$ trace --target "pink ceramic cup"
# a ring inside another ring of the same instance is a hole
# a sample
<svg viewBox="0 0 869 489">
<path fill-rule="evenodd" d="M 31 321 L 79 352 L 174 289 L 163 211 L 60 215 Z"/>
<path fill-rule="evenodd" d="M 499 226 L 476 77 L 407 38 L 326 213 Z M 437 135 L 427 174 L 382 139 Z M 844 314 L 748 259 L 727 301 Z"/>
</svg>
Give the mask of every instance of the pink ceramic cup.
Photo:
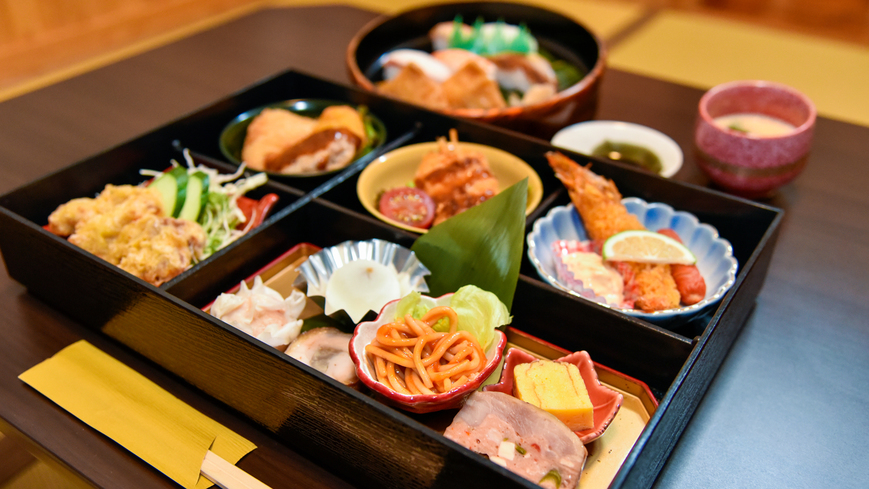
<svg viewBox="0 0 869 489">
<path fill-rule="evenodd" d="M 719 85 L 711 89 L 701 98 L 695 132 L 695 147 L 698 166 L 718 185 L 728 192 L 748 198 L 760 198 L 770 196 L 778 188 L 794 179 L 805 167 L 812 142 L 816 115 L 816 109 L 810 99 L 801 93 L 785 85 L 766 81 L 737 81 Z M 758 136 L 719 126 L 713 120 L 718 117 L 744 113 L 766 115 L 793 125 L 795 130 L 779 136 Z"/>
</svg>

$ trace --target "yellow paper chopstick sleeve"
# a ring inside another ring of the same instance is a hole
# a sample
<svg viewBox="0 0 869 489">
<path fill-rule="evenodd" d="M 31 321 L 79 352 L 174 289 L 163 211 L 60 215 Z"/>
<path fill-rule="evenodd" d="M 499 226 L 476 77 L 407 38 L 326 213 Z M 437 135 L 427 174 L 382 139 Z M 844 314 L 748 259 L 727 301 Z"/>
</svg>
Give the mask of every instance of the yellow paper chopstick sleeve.
<svg viewBox="0 0 869 489">
<path fill-rule="evenodd" d="M 194 409 L 132 369 L 83 340 L 69 346 L 20 375 L 20 379 L 84 422 L 121 445 L 184 487 L 193 489 L 208 487 L 212 484 L 198 473 L 208 448 L 233 464 L 257 446 Z"/>
</svg>

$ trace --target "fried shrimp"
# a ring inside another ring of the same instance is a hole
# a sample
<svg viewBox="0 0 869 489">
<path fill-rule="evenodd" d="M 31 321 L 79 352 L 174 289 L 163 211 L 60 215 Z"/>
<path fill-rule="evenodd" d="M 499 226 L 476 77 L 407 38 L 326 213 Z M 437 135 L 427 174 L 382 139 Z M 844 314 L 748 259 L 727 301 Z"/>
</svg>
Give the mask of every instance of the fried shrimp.
<svg viewBox="0 0 869 489">
<path fill-rule="evenodd" d="M 585 168 L 558 152 L 548 152 L 546 156 L 557 177 L 566 187 L 571 199 L 583 220 L 588 236 L 593 240 L 602 241 L 619 232 L 629 230 L 641 230 L 645 228 L 634 215 L 630 214 L 621 202 L 622 196 L 612 181 L 596 174 Z"/>
<path fill-rule="evenodd" d="M 558 152 L 548 152 L 546 156 L 557 177 L 566 187 L 573 203 L 582 219 L 590 240 L 602 242 L 614 234 L 624 231 L 646 229 L 635 216 L 630 214 L 621 202 L 622 196 L 612 181 L 596 174 Z M 632 273 L 622 273 L 625 280 L 626 300 L 632 294 L 636 307 L 646 312 L 677 308 L 680 304 L 680 295 L 668 264 L 645 264 L 626 262 Z"/>
</svg>

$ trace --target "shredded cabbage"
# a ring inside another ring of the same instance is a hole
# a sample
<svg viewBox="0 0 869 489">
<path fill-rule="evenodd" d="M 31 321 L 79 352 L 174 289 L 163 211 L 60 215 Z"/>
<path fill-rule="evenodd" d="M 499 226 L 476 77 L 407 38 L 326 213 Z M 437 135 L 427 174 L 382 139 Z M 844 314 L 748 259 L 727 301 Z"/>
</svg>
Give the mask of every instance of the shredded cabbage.
<svg viewBox="0 0 869 489">
<path fill-rule="evenodd" d="M 237 200 L 247 192 L 264 184 L 269 180 L 265 173 L 259 173 L 242 179 L 246 166 L 243 162 L 233 174 L 224 174 L 215 169 L 200 165 L 196 165 L 188 149 L 184 148 L 183 153 L 189 175 L 200 172 L 205 173 L 208 177 L 207 200 L 199 216 L 198 223 L 202 226 L 206 236 L 206 242 L 201 256 L 195 258 L 194 262 L 201 261 L 243 236 L 250 230 L 251 222 L 241 229 L 236 229 L 239 224 L 246 222 L 246 218 L 237 204 Z M 140 173 L 147 176 L 156 176 L 162 173 L 143 169 Z M 172 158 L 171 163 L 173 167 L 181 167 L 180 163 Z"/>
</svg>

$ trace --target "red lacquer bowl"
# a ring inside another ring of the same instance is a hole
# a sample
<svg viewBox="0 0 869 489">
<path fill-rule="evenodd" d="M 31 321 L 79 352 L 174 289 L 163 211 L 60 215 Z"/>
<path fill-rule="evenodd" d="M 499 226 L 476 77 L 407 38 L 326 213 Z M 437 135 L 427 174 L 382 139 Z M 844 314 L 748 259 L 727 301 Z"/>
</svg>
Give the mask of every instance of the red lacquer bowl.
<svg viewBox="0 0 869 489">
<path fill-rule="evenodd" d="M 352 82 L 367 91 L 376 91 L 375 84 L 381 77 L 379 62 L 383 54 L 398 47 L 431 50 L 428 31 L 439 22 L 453 21 L 458 14 L 472 24 L 477 17 L 489 21 L 502 20 L 508 24 L 525 25 L 546 51 L 581 68 L 585 73 L 584 77 L 547 100 L 535 104 L 499 109 L 445 109 L 444 114 L 503 127 L 549 140 L 559 129 L 576 122 L 592 119 L 596 113 L 600 87 L 606 66 L 607 53 L 603 42 L 592 32 L 574 20 L 559 13 L 531 5 L 505 2 L 470 2 L 429 5 L 408 10 L 393 16 L 381 16 L 365 26 L 353 37 L 346 51 L 346 64 L 349 77 Z"/>
<path fill-rule="evenodd" d="M 623 401 L 623 395 L 601 384 L 599 380 L 592 361 L 587 351 L 578 351 L 555 360 L 559 362 L 571 363 L 577 366 L 583 379 L 594 409 L 594 426 L 589 429 L 575 432 L 582 442 L 586 444 L 598 438 L 604 433 L 615 417 Z M 482 390 L 493 391 L 513 395 L 514 379 L 513 371 L 517 365 L 538 360 L 540 359 L 522 350 L 515 348 L 510 348 L 507 352 L 501 374 L 500 381 L 496 384 L 486 386 Z"/>
</svg>

